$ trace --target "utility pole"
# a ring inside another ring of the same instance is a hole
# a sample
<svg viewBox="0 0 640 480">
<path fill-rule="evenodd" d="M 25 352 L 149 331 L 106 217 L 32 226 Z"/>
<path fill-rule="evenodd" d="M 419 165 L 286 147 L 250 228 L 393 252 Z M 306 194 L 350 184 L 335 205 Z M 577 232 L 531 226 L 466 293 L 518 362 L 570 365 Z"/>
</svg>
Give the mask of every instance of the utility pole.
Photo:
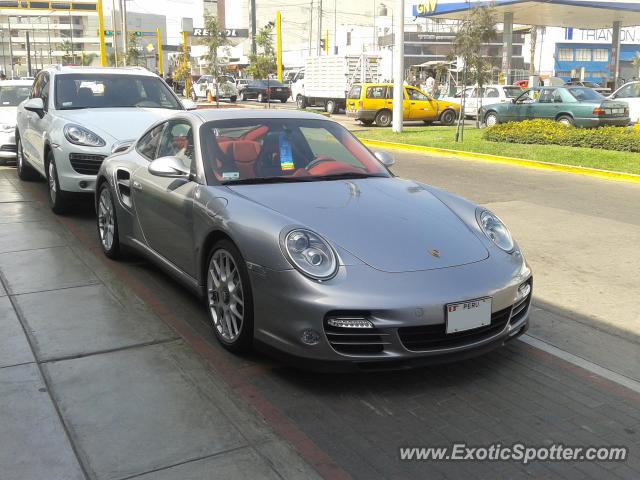
<svg viewBox="0 0 640 480">
<path fill-rule="evenodd" d="M 48 50 L 49 62 L 52 66 L 53 63 L 52 54 L 51 40 L 50 27 L 50 17 L 51 16 L 47 15 L 47 26 L 48 46 Z"/>
<path fill-rule="evenodd" d="M 309 29 L 309 56 L 313 55 L 312 54 L 313 42 L 313 17 L 314 1 L 310 0 L 310 8 Z"/>
<path fill-rule="evenodd" d="M 100 58 L 101 66 L 104 67 L 107 65 L 106 47 L 105 43 L 104 20 L 102 0 L 97 0 L 97 6 L 98 20 L 99 30 L 100 52 Z"/>
<path fill-rule="evenodd" d="M 31 53 L 31 48 L 30 41 L 29 32 L 28 30 L 24 33 L 26 33 L 26 39 L 27 59 L 27 68 L 28 76 L 31 77 L 32 75 Z"/>
<path fill-rule="evenodd" d="M 323 37 L 322 30 L 322 24 L 323 0 L 318 0 L 318 20 L 317 43 L 317 55 L 320 56 L 322 51 L 321 45 L 322 35 Z"/>
<path fill-rule="evenodd" d="M 121 29 L 122 41 L 123 59 L 122 63 L 125 65 L 127 64 L 127 50 L 128 42 L 127 23 L 126 0 L 121 0 Z"/>
<path fill-rule="evenodd" d="M 10 20 L 11 16 L 10 15 L 6 18 L 8 18 L 8 23 L 9 43 L 10 59 L 11 75 L 11 79 L 13 79 L 15 74 L 14 71 L 13 49 L 12 44 L 11 25 Z"/>
<path fill-rule="evenodd" d="M 3 72 L 6 76 L 7 72 L 7 69 L 5 52 L 4 41 L 4 31 L 0 31 L 0 40 L 2 43 L 2 47 L 3 67 Z"/>
<path fill-rule="evenodd" d="M 337 27 L 337 0 L 334 0 L 334 55 L 338 55 L 338 46 Z"/>
<path fill-rule="evenodd" d="M 282 82 L 282 76 L 283 72 L 282 65 L 282 40 L 281 17 L 281 13 L 279 9 L 276 13 L 276 24 L 277 42 L 276 40 L 277 46 L 277 78 L 279 82 Z"/>
<path fill-rule="evenodd" d="M 403 110 L 404 88 L 404 0 L 396 0 L 396 6 L 394 10 L 394 52 L 393 73 L 394 77 L 392 131 L 395 133 L 401 133 L 403 126 Z"/>
<path fill-rule="evenodd" d="M 118 56 L 117 33 L 117 13 L 115 0 L 112 0 L 112 5 L 111 20 L 113 35 L 112 45 L 114 50 L 114 54 L 115 66 L 118 67 Z"/>
<path fill-rule="evenodd" d="M 251 35 L 252 42 L 251 45 L 251 51 L 253 55 L 257 55 L 256 36 L 257 31 L 256 20 L 256 0 L 250 0 L 250 13 Z"/>
<path fill-rule="evenodd" d="M 71 10 L 69 10 L 70 31 L 71 45 L 71 54 L 72 58 L 71 63 L 73 64 L 75 60 L 75 56 L 73 40 L 73 18 L 71 14 Z"/>
</svg>

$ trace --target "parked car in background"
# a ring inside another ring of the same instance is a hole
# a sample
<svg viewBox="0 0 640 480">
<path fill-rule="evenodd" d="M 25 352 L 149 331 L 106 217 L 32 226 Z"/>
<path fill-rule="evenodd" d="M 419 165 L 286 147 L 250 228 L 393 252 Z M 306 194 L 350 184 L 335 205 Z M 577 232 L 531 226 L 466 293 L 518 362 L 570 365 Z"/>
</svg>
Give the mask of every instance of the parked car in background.
<svg viewBox="0 0 640 480">
<path fill-rule="evenodd" d="M 527 90 L 514 100 L 513 103 L 487 105 L 482 108 L 482 118 L 487 127 L 500 123 L 538 118 L 555 120 L 566 125 L 574 125 L 580 127 L 597 127 L 606 125 L 625 126 L 629 124 L 629 106 L 623 102 L 607 100 L 589 87 L 542 87 Z"/>
<path fill-rule="evenodd" d="M 72 192 L 83 193 L 94 193 L 96 175 L 104 159 L 125 142 L 133 140 L 158 119 L 164 118 L 176 112 L 185 110 L 185 106 L 161 78 L 145 69 L 137 67 L 116 68 L 62 67 L 58 66 L 44 69 L 37 75 L 29 98 L 18 106 L 16 131 L 18 176 L 26 181 L 39 174 L 48 180 L 50 206 L 55 213 L 61 213 L 67 208 Z"/>
<path fill-rule="evenodd" d="M 447 101 L 461 105 L 462 101 L 463 93 L 465 97 L 465 116 L 470 117 L 476 117 L 478 109 L 484 105 L 498 103 L 511 103 L 511 100 L 521 94 L 523 90 L 519 87 L 514 85 L 510 86 L 498 85 L 488 85 L 481 88 L 476 86 L 468 87 L 462 92 L 459 92 L 452 97 L 445 97 L 440 100 Z"/>
<path fill-rule="evenodd" d="M 629 114 L 631 123 L 638 123 L 640 120 L 640 81 L 636 81 L 625 84 L 608 97 L 610 99 L 625 102 L 629 107 Z"/>
<path fill-rule="evenodd" d="M 236 86 L 238 94 L 239 95 L 242 90 L 244 90 L 251 80 L 250 79 L 242 78 L 238 78 L 240 79 L 236 79 Z"/>
<path fill-rule="evenodd" d="M 290 88 L 277 80 L 266 79 L 264 80 L 251 80 L 247 85 L 240 93 L 240 100 L 256 99 L 259 102 L 264 102 L 278 100 L 283 103 L 286 103 L 291 95 L 291 91 Z"/>
<path fill-rule="evenodd" d="M 214 99 L 227 99 L 234 103 L 237 99 L 238 93 L 234 78 L 226 75 L 222 75 L 216 78 L 211 75 L 202 75 L 192 86 L 190 92 L 190 97 L 194 102 L 200 99 L 206 99 L 210 96 Z M 186 96 L 186 91 L 183 89 L 183 95 Z"/>
<path fill-rule="evenodd" d="M 387 127 L 392 124 L 393 96 L 393 84 L 379 83 L 371 83 L 367 84 L 357 84 L 352 87 L 347 96 L 347 116 L 358 120 L 365 125 L 375 124 L 381 127 Z M 415 87 L 404 86 L 403 121 L 422 121 L 427 124 L 438 121 L 445 125 L 452 125 L 458 117 L 461 108 L 459 104 L 442 100 L 437 100 Z"/>
<path fill-rule="evenodd" d="M 0 161 L 3 162 L 16 160 L 17 154 L 17 148 L 15 138 L 17 108 L 20 103 L 29 97 L 33 81 L 31 80 L 7 80 L 5 81 L 0 81 Z"/>
<path fill-rule="evenodd" d="M 287 110 L 235 111 L 210 109 L 180 114 L 151 126 L 131 149 L 108 158 L 99 170 L 96 199 L 97 231 L 104 255 L 115 259 L 126 245 L 150 259 L 201 297 L 213 332 L 223 347 L 234 352 L 246 351 L 259 343 L 296 358 L 296 364 L 319 368 L 371 369 L 467 358 L 502 346 L 527 331 L 532 294 L 532 273 L 517 244 L 502 221 L 489 210 L 431 186 L 392 175 L 388 169 L 394 161 L 387 153 L 372 154 L 342 125 L 314 114 Z"/>
<path fill-rule="evenodd" d="M 607 87 L 604 87 L 599 84 L 591 82 L 585 81 L 575 80 L 571 80 L 567 82 L 566 81 L 565 86 L 578 86 L 583 87 L 590 88 L 599 93 L 603 95 L 608 95 L 611 93 L 611 89 Z"/>
</svg>

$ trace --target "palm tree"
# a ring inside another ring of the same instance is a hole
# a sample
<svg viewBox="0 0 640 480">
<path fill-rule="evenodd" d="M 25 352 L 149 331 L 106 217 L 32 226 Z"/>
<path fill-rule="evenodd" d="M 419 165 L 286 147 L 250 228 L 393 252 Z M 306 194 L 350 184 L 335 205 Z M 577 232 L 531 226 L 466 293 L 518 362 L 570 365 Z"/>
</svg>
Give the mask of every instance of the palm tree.
<svg viewBox="0 0 640 480">
<path fill-rule="evenodd" d="M 633 63 L 634 66 L 638 68 L 638 75 L 640 78 L 640 52 L 636 52 L 636 55 L 632 63 Z"/>
</svg>

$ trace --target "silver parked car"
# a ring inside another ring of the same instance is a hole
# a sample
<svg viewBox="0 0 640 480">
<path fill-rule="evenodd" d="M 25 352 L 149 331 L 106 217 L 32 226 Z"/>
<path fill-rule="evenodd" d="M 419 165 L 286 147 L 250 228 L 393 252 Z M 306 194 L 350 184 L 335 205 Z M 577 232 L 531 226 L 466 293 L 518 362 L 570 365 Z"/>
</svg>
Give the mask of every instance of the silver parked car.
<svg viewBox="0 0 640 480">
<path fill-rule="evenodd" d="M 178 114 L 151 127 L 135 144 L 105 160 L 98 175 L 96 201 L 98 233 L 104 254 L 115 259 L 124 245 L 147 256 L 203 297 L 214 332 L 222 345 L 233 351 L 245 350 L 256 343 L 310 362 L 310 366 L 378 368 L 469 357 L 499 346 L 526 331 L 532 290 L 532 273 L 505 225 L 494 214 L 459 197 L 418 182 L 397 178 L 386 168 L 394 162 L 386 153 L 373 154 L 338 123 L 308 113 L 284 111 L 235 111 L 203 110 Z"/>
<path fill-rule="evenodd" d="M 17 150 L 15 139 L 16 117 L 17 109 L 18 105 L 28 97 L 31 91 L 32 80 L 7 80 L 5 81 L 0 81 L 0 162 L 16 160 Z"/>
<path fill-rule="evenodd" d="M 102 162 L 120 142 L 136 138 L 158 119 L 165 118 L 175 112 L 187 108 L 158 76 L 140 67 L 117 68 L 65 67 L 55 66 L 40 71 L 36 77 L 29 99 L 19 105 L 17 112 L 16 140 L 17 144 L 17 169 L 19 177 L 24 180 L 32 179 L 38 174 L 47 179 L 50 187 L 50 205 L 54 212 L 61 213 L 67 208 L 71 193 L 93 193 L 96 175 Z"/>
</svg>

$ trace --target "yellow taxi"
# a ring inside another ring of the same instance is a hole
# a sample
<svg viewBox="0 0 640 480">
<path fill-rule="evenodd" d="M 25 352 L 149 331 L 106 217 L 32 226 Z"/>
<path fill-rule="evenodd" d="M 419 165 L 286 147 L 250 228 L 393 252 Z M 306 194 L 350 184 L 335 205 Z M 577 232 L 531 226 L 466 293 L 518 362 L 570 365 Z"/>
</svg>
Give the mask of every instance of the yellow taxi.
<svg viewBox="0 0 640 480">
<path fill-rule="evenodd" d="M 357 119 L 365 125 L 371 125 L 375 122 L 376 126 L 387 127 L 392 124 L 393 83 L 366 83 L 353 85 L 347 96 L 346 105 L 346 112 L 348 116 Z M 450 102 L 438 100 L 426 94 L 416 87 L 404 85 L 403 116 L 403 121 L 422 121 L 427 124 L 438 121 L 444 125 L 452 125 L 456 120 L 460 111 L 460 105 Z"/>
</svg>

